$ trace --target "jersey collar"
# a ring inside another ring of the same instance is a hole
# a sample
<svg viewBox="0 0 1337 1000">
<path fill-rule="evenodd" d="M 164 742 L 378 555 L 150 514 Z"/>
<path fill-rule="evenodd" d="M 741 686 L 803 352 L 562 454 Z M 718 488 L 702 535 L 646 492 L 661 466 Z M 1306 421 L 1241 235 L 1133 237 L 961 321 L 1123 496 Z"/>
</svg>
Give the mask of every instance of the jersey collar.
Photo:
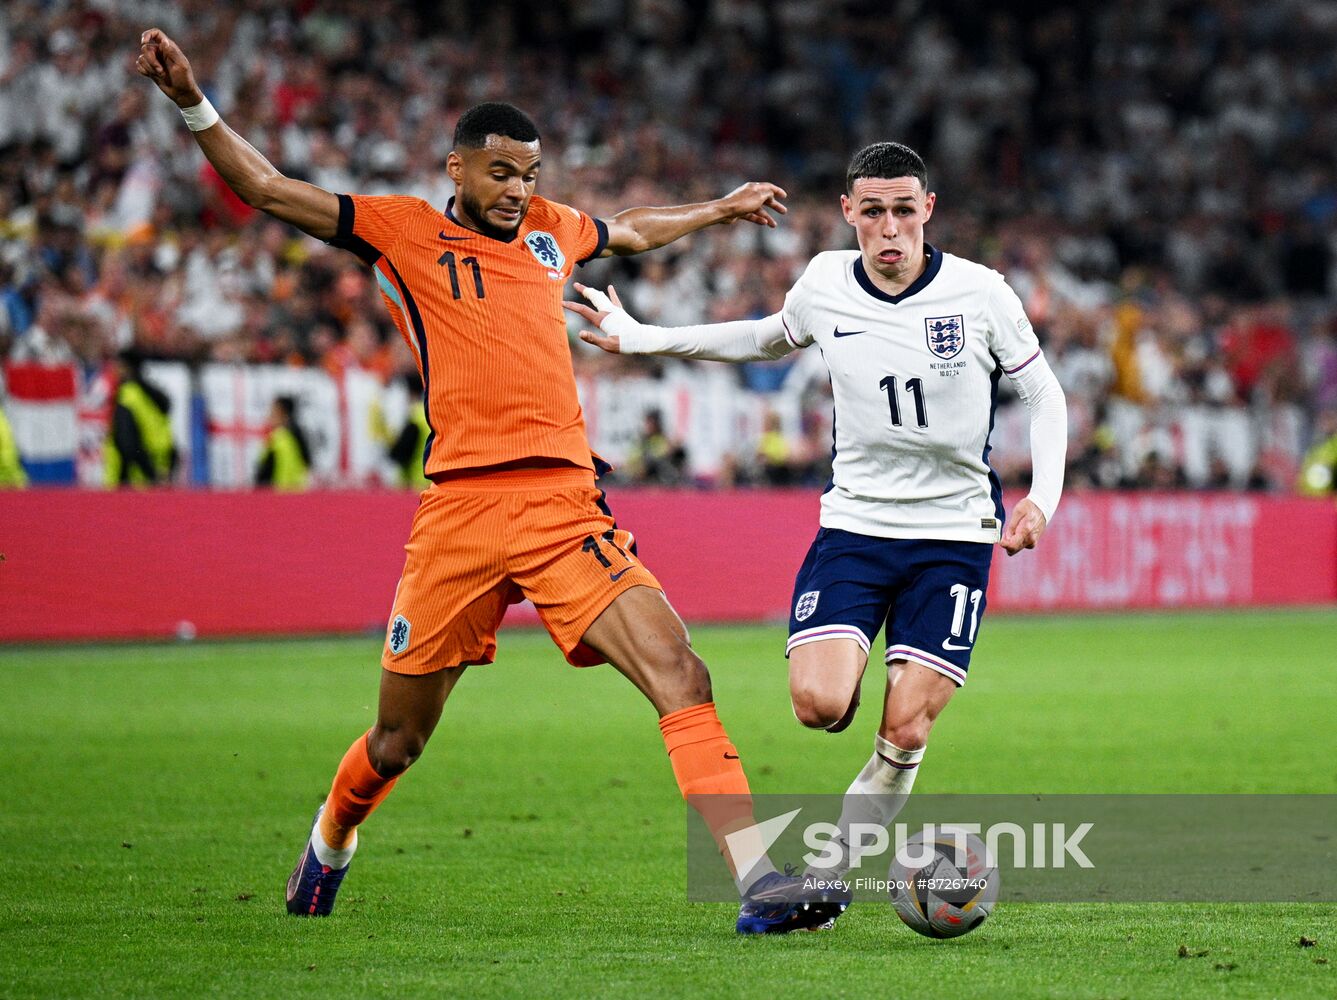
<svg viewBox="0 0 1337 1000">
<path fill-rule="evenodd" d="M 499 238 L 465 226 L 456 218 L 453 212 L 453 207 L 455 203 L 455 196 L 451 195 L 444 213 L 452 223 L 474 236 L 487 239 L 506 244 L 513 242 L 519 236 L 520 227 L 508 238 Z"/>
<path fill-rule="evenodd" d="M 937 275 L 942 265 L 942 253 L 926 242 L 925 247 L 929 260 L 924 272 L 900 294 L 892 295 L 877 287 L 866 272 L 861 254 L 855 258 L 853 267 L 855 278 L 864 291 L 875 298 L 892 304 L 896 304 L 918 293 L 928 286 Z"/>
</svg>

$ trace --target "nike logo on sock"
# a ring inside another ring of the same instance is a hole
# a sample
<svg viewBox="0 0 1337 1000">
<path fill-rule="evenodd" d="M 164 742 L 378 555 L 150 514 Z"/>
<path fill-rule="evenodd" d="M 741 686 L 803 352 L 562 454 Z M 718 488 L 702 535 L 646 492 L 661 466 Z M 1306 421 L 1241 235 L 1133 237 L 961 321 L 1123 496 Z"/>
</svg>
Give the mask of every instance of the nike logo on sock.
<svg viewBox="0 0 1337 1000">
<path fill-rule="evenodd" d="M 726 752 L 722 755 L 726 759 L 733 759 L 735 760 L 740 759 L 739 755 L 734 754 L 730 754 Z"/>
</svg>

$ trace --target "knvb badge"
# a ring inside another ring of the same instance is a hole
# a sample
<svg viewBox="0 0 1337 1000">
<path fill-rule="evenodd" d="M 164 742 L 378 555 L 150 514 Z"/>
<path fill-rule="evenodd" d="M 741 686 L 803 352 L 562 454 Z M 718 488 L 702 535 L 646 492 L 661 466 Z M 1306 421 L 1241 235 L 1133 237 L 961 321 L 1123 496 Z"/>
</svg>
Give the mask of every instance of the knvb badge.
<svg viewBox="0 0 1337 1000">
<path fill-rule="evenodd" d="M 563 276 L 562 272 L 565 262 L 565 256 L 553 236 L 549 233 L 542 231 L 535 231 L 528 234 L 525 238 L 525 243 L 538 262 L 547 268 L 548 277 L 554 280 L 560 280 Z"/>
<path fill-rule="evenodd" d="M 391 624 L 388 643 L 391 653 L 397 655 L 403 652 L 408 647 L 411 629 L 411 623 L 402 615 L 396 615 Z"/>
<path fill-rule="evenodd" d="M 953 316 L 927 317 L 925 321 L 927 346 L 936 357 L 946 360 L 954 357 L 963 349 L 965 337 L 963 315 L 951 315 Z"/>
</svg>

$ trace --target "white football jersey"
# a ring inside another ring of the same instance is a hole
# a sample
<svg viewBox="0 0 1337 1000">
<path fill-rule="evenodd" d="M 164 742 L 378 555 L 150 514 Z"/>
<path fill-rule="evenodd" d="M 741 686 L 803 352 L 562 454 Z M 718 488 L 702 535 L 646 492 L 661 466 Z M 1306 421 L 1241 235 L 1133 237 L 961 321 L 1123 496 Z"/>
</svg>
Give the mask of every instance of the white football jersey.
<svg viewBox="0 0 1337 1000">
<path fill-rule="evenodd" d="M 1004 525 L 1000 483 L 987 461 L 1000 375 L 1018 373 L 1040 355 L 1040 346 L 1018 298 L 997 271 L 925 245 L 929 260 L 925 273 L 900 295 L 892 296 L 872 284 L 857 250 L 818 253 L 786 297 L 782 315 L 789 343 L 800 348 L 818 346 L 830 371 L 835 409 L 833 477 L 821 505 L 821 526 L 877 536 L 996 542 Z"/>
</svg>

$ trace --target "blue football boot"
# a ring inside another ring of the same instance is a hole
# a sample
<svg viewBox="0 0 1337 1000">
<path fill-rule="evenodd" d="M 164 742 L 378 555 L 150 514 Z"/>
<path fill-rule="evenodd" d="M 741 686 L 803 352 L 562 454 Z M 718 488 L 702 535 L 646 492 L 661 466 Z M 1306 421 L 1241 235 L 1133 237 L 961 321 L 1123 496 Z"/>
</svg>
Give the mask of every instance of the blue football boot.
<svg viewBox="0 0 1337 1000">
<path fill-rule="evenodd" d="M 749 890 L 742 902 L 736 924 L 736 931 L 741 934 L 780 934 L 804 930 L 816 930 L 835 921 L 830 906 L 814 899 L 814 894 L 805 888 L 804 879 L 793 875 L 791 866 L 786 866 L 785 873 L 772 872 L 759 879 Z"/>
<path fill-rule="evenodd" d="M 852 885 L 841 879 L 842 885 L 838 887 L 825 888 L 810 890 L 808 894 L 810 898 L 812 907 L 818 915 L 814 930 L 829 930 L 833 928 L 837 919 L 848 909 L 852 901 Z"/>
<path fill-rule="evenodd" d="M 326 916 L 331 913 L 338 889 L 352 863 L 335 870 L 321 863 L 314 852 L 312 841 L 315 835 L 315 828 L 324 809 L 323 804 L 317 811 L 312 824 L 312 832 L 301 856 L 287 883 L 286 892 L 286 906 L 288 913 L 300 916 Z"/>
</svg>

